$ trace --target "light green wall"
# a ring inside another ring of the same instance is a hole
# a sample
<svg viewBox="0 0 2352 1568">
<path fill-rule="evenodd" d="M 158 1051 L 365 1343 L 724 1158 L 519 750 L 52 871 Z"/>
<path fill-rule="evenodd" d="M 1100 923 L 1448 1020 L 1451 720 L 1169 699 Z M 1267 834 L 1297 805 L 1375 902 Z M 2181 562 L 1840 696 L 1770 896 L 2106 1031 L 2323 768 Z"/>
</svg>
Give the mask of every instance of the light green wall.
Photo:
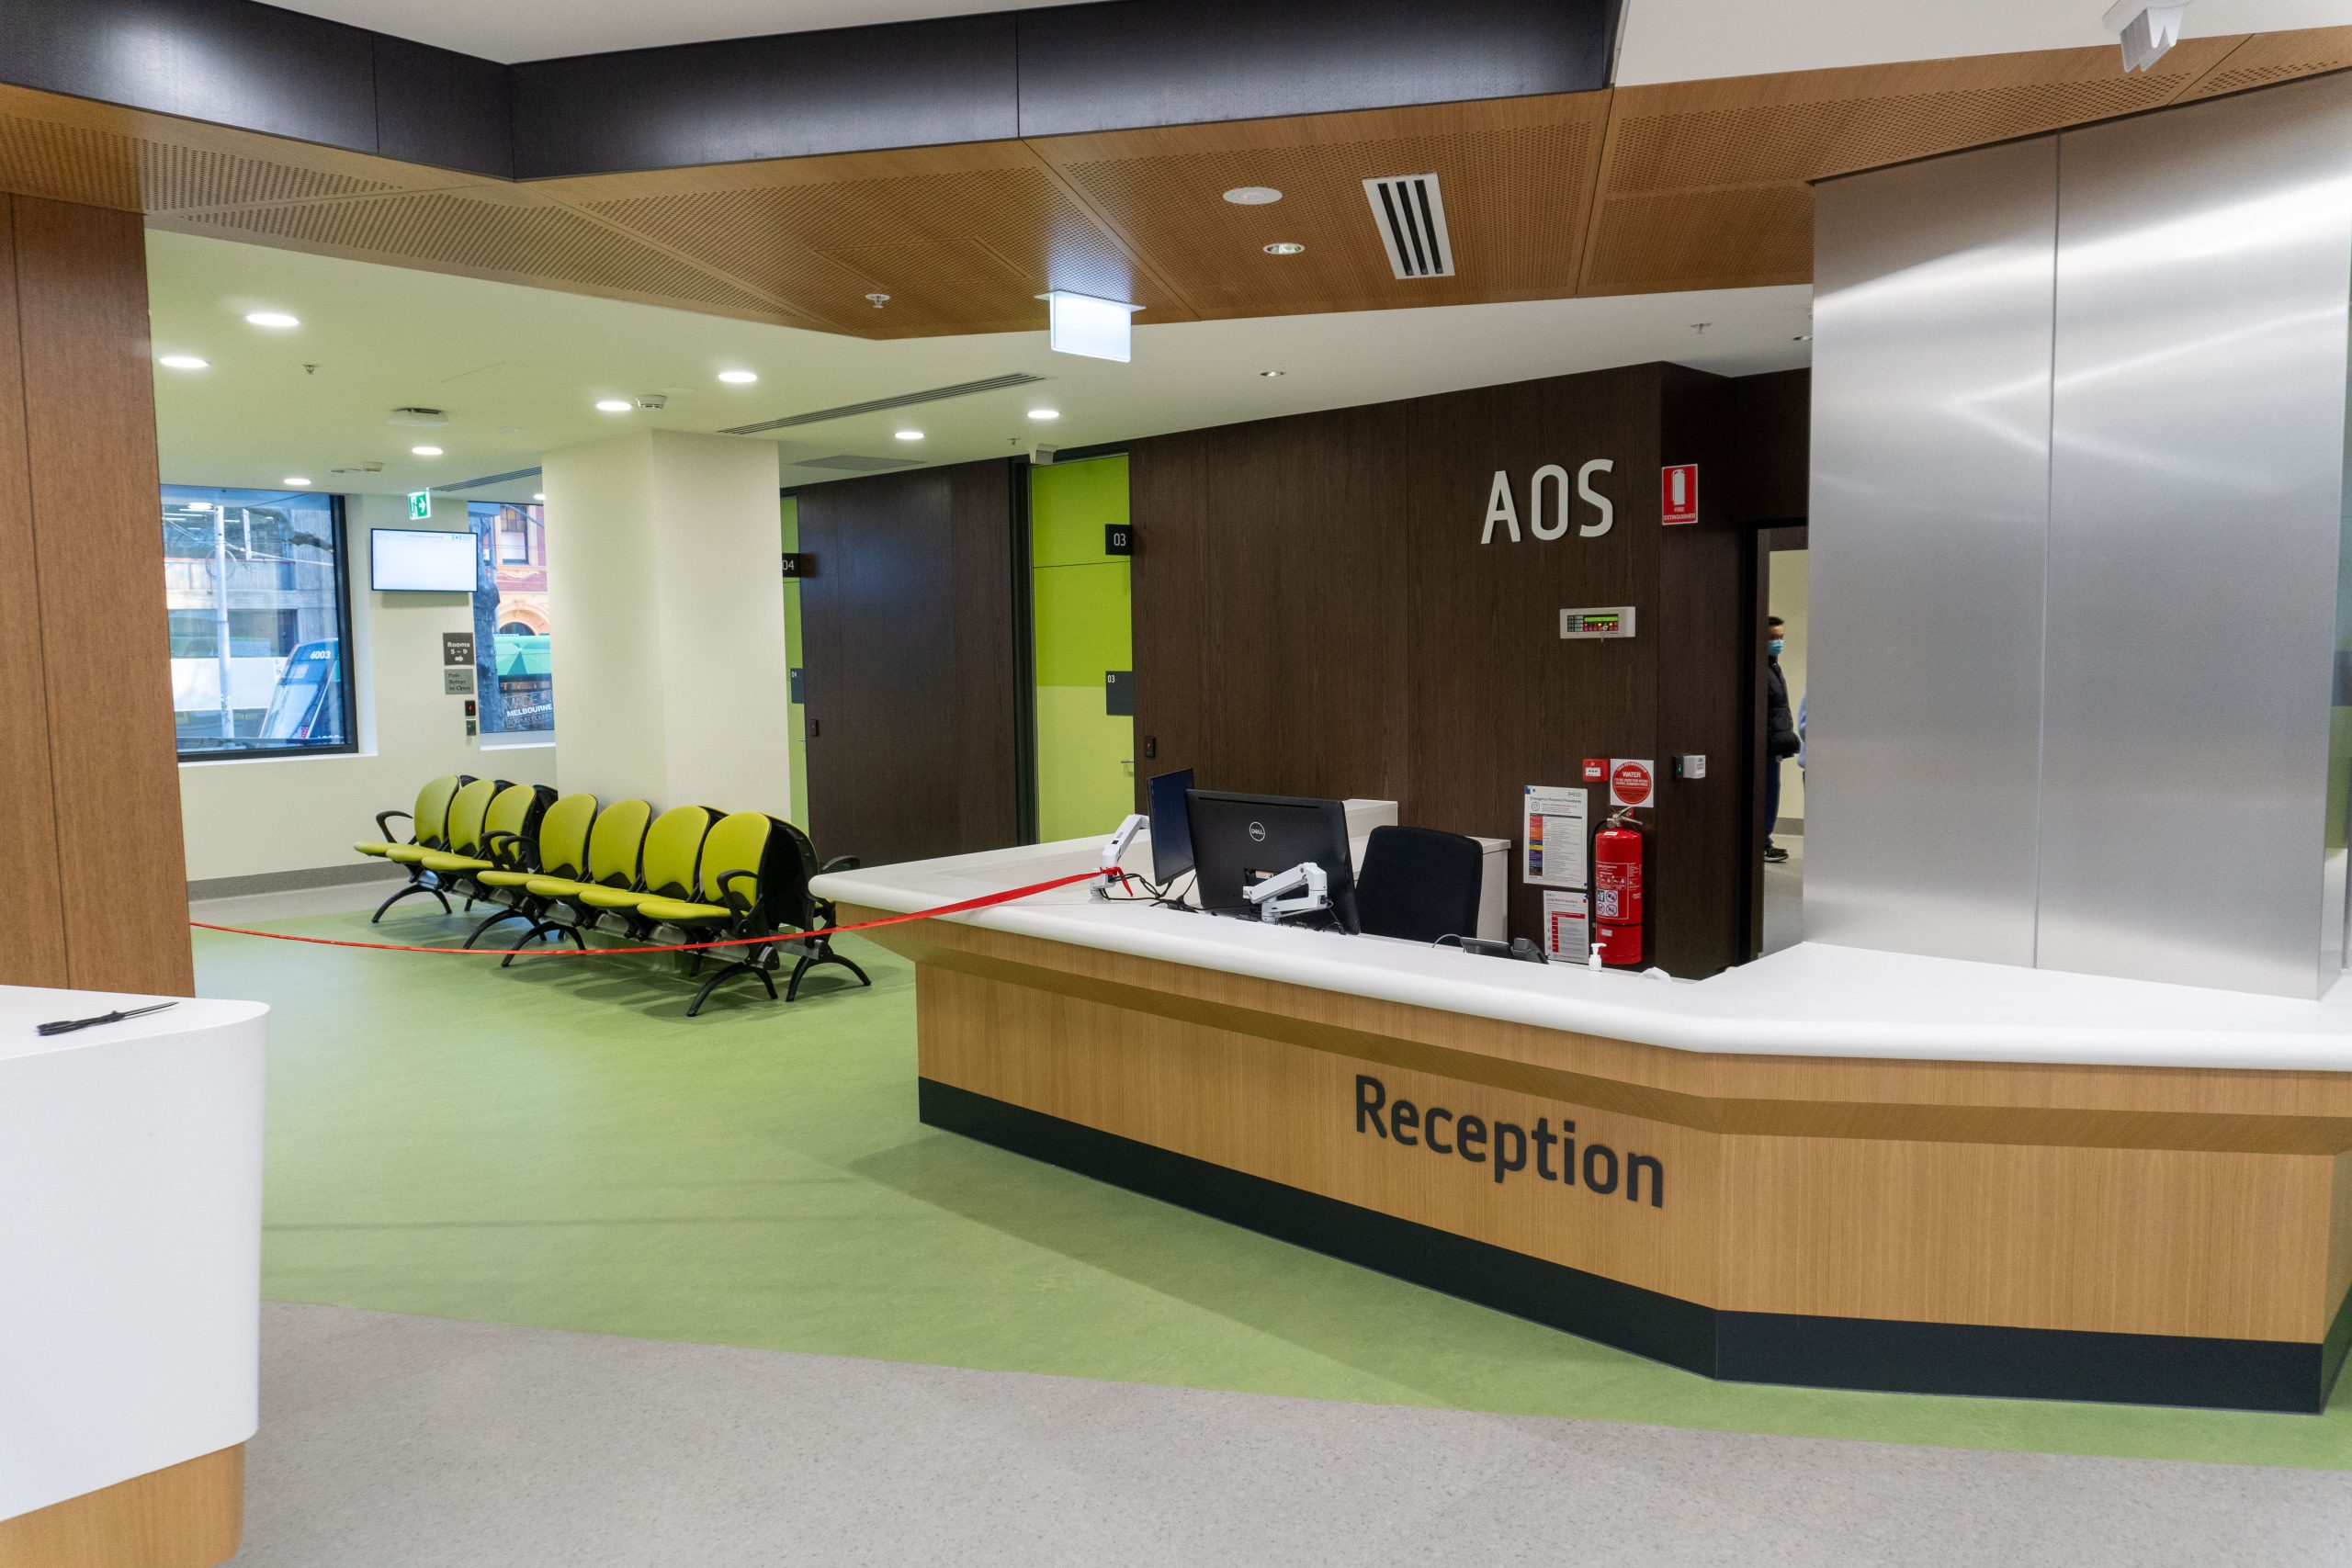
<svg viewBox="0 0 2352 1568">
<path fill-rule="evenodd" d="M 807 760 L 805 710 L 801 704 L 789 703 L 787 719 L 790 734 L 789 809 L 791 821 L 813 837 L 815 829 L 808 821 Z M 787 668 L 797 668 L 804 665 L 800 582 L 788 578 L 783 581 Z M 797 504 L 796 496 L 785 496 L 781 502 L 781 554 L 797 551 Z"/>
<path fill-rule="evenodd" d="M 1045 841 L 1109 833 L 1134 807 L 1134 720 L 1104 714 L 1106 672 L 1133 668 L 1129 561 L 1103 554 L 1103 528 L 1128 522 L 1128 462 L 1125 456 L 1035 468 L 1030 473 L 1039 834 Z"/>
</svg>

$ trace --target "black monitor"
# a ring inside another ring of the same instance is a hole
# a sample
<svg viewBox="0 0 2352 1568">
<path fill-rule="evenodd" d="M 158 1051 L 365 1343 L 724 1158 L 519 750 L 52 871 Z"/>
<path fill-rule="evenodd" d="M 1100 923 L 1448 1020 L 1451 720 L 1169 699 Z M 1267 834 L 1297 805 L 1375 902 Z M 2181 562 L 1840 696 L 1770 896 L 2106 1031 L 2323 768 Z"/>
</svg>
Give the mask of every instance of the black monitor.
<svg viewBox="0 0 2352 1568">
<path fill-rule="evenodd" d="M 1353 934 L 1359 931 L 1345 807 L 1335 800 L 1247 795 L 1193 789 L 1186 795 L 1196 874 L 1195 893 L 1202 908 L 1209 913 L 1257 919 L 1260 912 L 1242 897 L 1244 888 L 1306 861 L 1317 862 L 1326 872 L 1333 911 L 1322 920 Z"/>
<path fill-rule="evenodd" d="M 1149 781 L 1148 799 L 1154 877 L 1163 889 L 1168 888 L 1176 877 L 1193 868 L 1194 860 L 1190 829 L 1187 799 L 1194 780 L 1194 771 L 1187 769 L 1159 774 Z"/>
</svg>

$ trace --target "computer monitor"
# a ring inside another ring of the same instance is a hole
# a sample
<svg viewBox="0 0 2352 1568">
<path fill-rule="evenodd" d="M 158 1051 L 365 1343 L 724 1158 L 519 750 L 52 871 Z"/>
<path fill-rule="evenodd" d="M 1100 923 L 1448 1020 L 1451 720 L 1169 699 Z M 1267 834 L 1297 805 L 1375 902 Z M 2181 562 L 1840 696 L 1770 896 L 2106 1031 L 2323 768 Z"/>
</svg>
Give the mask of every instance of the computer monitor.
<svg viewBox="0 0 2352 1568">
<path fill-rule="evenodd" d="M 1176 877 L 1193 868 L 1194 863 L 1186 796 L 1193 785 L 1194 771 L 1184 769 L 1158 775 L 1150 780 L 1148 798 L 1154 878 L 1164 890 Z"/>
<path fill-rule="evenodd" d="M 1193 790 L 1187 793 L 1192 847 L 1195 861 L 1195 893 L 1202 908 L 1209 913 L 1257 919 L 1260 912 L 1242 896 L 1245 888 L 1306 861 L 1317 862 L 1326 873 L 1333 909 L 1325 921 L 1352 934 L 1359 930 L 1345 808 L 1340 801 Z"/>
</svg>

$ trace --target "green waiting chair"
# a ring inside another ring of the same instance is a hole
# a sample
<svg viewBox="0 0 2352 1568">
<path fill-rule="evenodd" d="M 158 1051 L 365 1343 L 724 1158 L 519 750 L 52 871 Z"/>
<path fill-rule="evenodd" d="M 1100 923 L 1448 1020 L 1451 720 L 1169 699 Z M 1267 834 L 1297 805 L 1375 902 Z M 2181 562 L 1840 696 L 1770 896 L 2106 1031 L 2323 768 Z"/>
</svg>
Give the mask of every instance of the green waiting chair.
<svg viewBox="0 0 2352 1568">
<path fill-rule="evenodd" d="M 524 893 L 537 903 L 532 926 L 514 943 L 502 967 L 526 944 L 550 935 L 567 936 L 577 947 L 585 947 L 581 929 L 597 918 L 581 900 L 587 892 L 601 888 L 636 888 L 652 808 L 647 801 L 629 798 L 601 808 L 588 837 L 584 868 L 578 874 L 564 876 L 559 868 L 526 878 Z"/>
<path fill-rule="evenodd" d="M 783 999 L 794 1000 L 803 976 L 815 965 L 832 963 L 847 968 L 866 987 L 872 981 L 854 961 L 831 950 L 830 936 L 797 939 L 790 933 L 830 926 L 836 917 L 831 903 L 812 898 L 808 883 L 818 871 L 813 848 L 798 828 L 757 812 L 729 814 L 711 829 L 701 849 L 698 900 L 652 897 L 639 899 L 628 912 L 638 933 L 650 935 L 660 925 L 678 928 L 695 941 L 767 940 L 718 952 L 727 955 L 700 987 L 686 1011 L 695 1017 L 718 987 L 737 974 L 757 976 L 772 1000 L 777 996 L 771 972 L 782 948 L 796 948 L 799 956 Z M 825 866 L 828 871 L 855 868 L 854 857 L 842 857 Z M 689 973 L 699 972 L 705 954 L 697 952 Z"/>
<path fill-rule="evenodd" d="M 470 853 L 453 850 L 426 852 L 418 863 L 436 878 L 446 891 L 462 893 L 469 911 L 475 901 L 491 897 L 489 888 L 478 880 L 481 874 L 503 868 L 506 863 L 498 855 L 501 840 L 522 840 L 534 832 L 555 795 L 548 786 L 514 784 L 500 789 L 492 798 L 484 817 L 481 833 Z"/>
<path fill-rule="evenodd" d="M 620 914 L 627 935 L 639 940 L 650 934 L 652 927 L 632 916 L 637 905 L 651 898 L 693 899 L 701 852 L 717 813 L 707 807 L 688 806 L 670 808 L 655 819 L 646 835 L 639 876 L 632 887 L 592 886 L 579 894 L 580 905 L 597 913 L 590 917 L 591 925 L 607 913 Z"/>
<path fill-rule="evenodd" d="M 586 875 L 589 840 L 600 806 L 594 795 L 577 794 L 554 800 L 539 818 L 535 833 L 492 831 L 487 851 L 498 864 L 474 873 L 471 879 L 490 902 L 503 907 L 470 932 L 464 945 L 469 948 L 487 931 L 509 919 L 537 920 L 548 904 L 529 892 L 527 884 L 538 876 L 574 881 Z"/>
<path fill-rule="evenodd" d="M 376 858 L 390 858 L 393 851 L 418 845 L 437 849 L 446 847 L 447 817 L 452 798 L 462 785 L 472 782 L 470 775 L 444 775 L 429 781 L 417 794 L 413 813 L 390 809 L 376 815 L 381 839 L 357 841 L 352 846 L 357 853 Z M 413 825 L 409 840 L 399 840 L 392 837 L 390 823 L 394 818 L 408 818 Z"/>
<path fill-rule="evenodd" d="M 447 913 L 452 913 L 442 881 L 424 864 L 426 856 L 449 852 L 471 855 L 482 839 L 488 808 L 497 794 L 507 786 L 507 781 L 471 777 L 458 789 L 448 801 L 443 831 L 437 843 L 421 838 L 414 843 L 388 845 L 384 858 L 410 868 L 410 882 L 383 901 L 370 919 L 379 922 L 390 907 L 403 898 L 422 893 L 434 896 Z"/>
</svg>

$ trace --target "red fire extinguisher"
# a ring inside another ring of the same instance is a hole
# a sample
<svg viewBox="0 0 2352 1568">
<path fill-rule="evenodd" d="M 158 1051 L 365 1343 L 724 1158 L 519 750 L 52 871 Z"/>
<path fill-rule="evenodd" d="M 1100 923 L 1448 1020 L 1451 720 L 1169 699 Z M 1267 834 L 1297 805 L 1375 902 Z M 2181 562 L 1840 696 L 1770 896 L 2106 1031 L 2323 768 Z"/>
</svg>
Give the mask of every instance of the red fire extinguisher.
<svg viewBox="0 0 2352 1568">
<path fill-rule="evenodd" d="M 1595 881 L 1593 929 L 1603 964 L 1612 966 L 1641 966 L 1646 959 L 1644 917 L 1645 833 L 1632 823 L 1628 813 L 1620 811 L 1594 839 Z"/>
</svg>

